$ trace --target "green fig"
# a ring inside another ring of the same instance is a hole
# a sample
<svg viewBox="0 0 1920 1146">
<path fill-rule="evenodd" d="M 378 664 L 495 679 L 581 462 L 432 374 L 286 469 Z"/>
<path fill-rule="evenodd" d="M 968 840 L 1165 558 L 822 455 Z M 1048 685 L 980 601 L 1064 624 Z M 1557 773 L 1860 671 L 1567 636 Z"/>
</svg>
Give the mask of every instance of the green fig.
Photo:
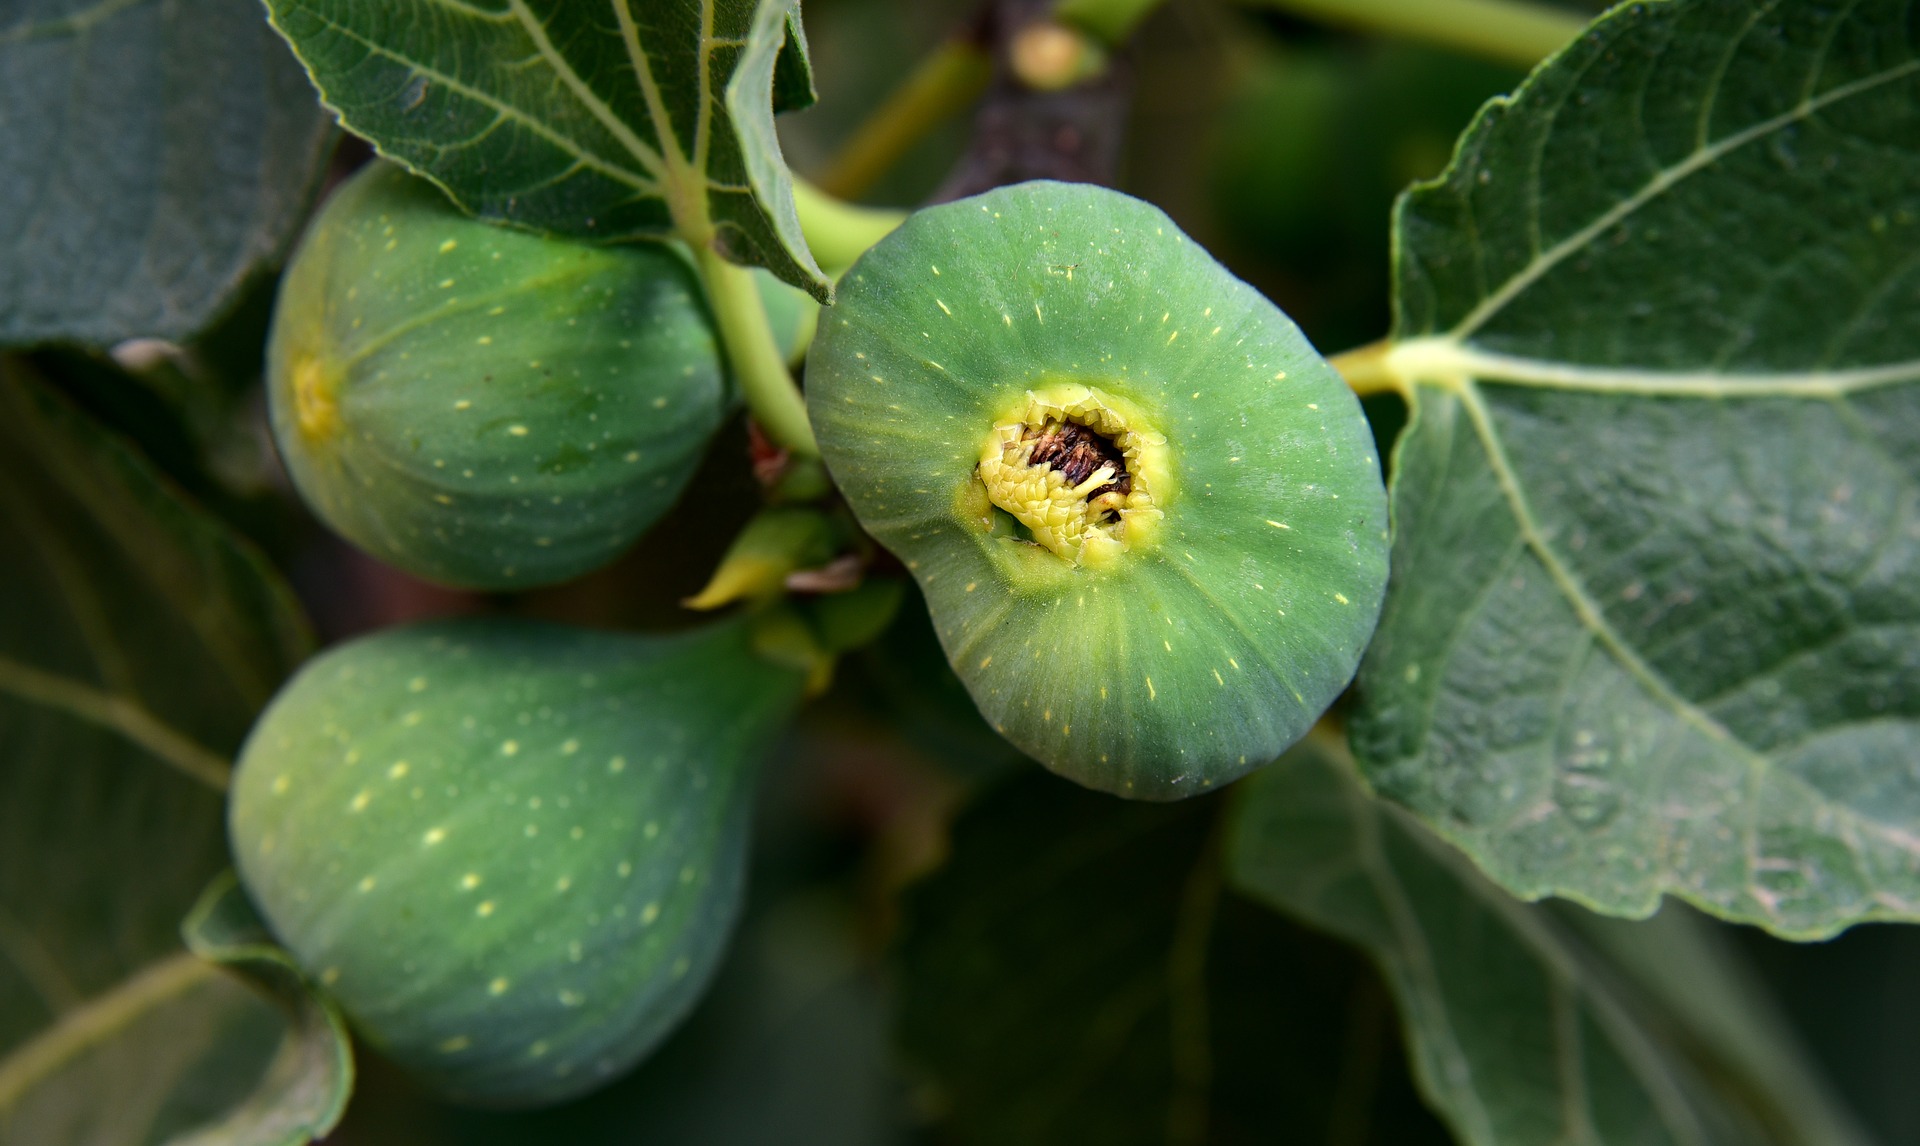
<svg viewBox="0 0 1920 1146">
<path fill-rule="evenodd" d="M 920 212 L 873 248 L 844 275 L 808 358 L 808 405 L 828 467 L 864 526 L 908 565 L 924 593 L 946 654 L 989 723 L 1025 752 L 1080 784 L 1138 798 L 1172 799 L 1200 792 L 1267 763 L 1304 733 L 1349 681 L 1377 620 L 1387 571 L 1386 502 L 1374 445 L 1355 397 L 1288 318 L 1213 260 L 1156 208 L 1105 188 L 1030 182 Z"/>
<path fill-rule="evenodd" d="M 805 674 L 762 661 L 742 620 L 674 638 L 613 635 L 520 621 L 471 619 L 390 630 L 337 647 L 312 661 L 278 694 L 246 741 L 234 780 L 228 827 L 243 886 L 276 936 L 370 1042 L 448 1098 L 487 1106 L 553 1102 L 589 1089 L 632 1064 L 668 1033 L 701 993 L 733 923 L 740 894 L 753 782 L 760 757 L 797 702 Z"/>
<path fill-rule="evenodd" d="M 308 232 L 290 265 L 278 299 L 269 349 L 268 388 L 275 437 L 302 497 L 327 524 L 370 554 L 424 578 L 453 585 L 497 589 L 540 585 L 578 576 L 612 560 L 664 513 L 681 492 L 729 404 L 724 370 L 700 285 L 683 253 L 663 243 L 600 247 L 509 230 L 464 216 L 438 189 L 390 164 L 376 162 L 335 192 Z"/>
</svg>

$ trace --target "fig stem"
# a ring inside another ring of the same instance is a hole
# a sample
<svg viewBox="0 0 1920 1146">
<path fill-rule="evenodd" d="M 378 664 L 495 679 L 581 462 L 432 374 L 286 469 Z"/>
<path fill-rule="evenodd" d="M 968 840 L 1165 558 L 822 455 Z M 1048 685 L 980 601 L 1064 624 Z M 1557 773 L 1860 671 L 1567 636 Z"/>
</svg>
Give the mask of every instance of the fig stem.
<svg viewBox="0 0 1920 1146">
<path fill-rule="evenodd" d="M 894 89 L 850 136 L 827 167 L 819 183 L 830 195 L 849 200 L 864 193 L 925 135 L 972 104 L 985 89 L 993 71 L 991 57 L 982 45 L 956 36 L 932 52 Z"/>
<path fill-rule="evenodd" d="M 796 176 L 793 180 L 794 202 L 803 234 L 818 263 L 831 274 L 849 267 L 863 253 L 906 220 L 907 211 L 859 206 L 834 197 Z"/>
<path fill-rule="evenodd" d="M 748 270 L 728 262 L 708 245 L 693 248 L 731 369 L 739 384 L 750 413 L 773 442 L 799 457 L 818 458 L 819 451 L 803 401 L 774 336 L 757 286 Z"/>
<path fill-rule="evenodd" d="M 1389 357 L 1394 345 L 1391 340 L 1382 340 L 1330 357 L 1327 362 L 1340 373 L 1354 392 L 1362 397 L 1391 393 L 1407 396 L 1408 388 L 1406 380 L 1392 368 Z"/>
<path fill-rule="evenodd" d="M 1525 0 L 1245 0 L 1251 4 L 1280 9 L 1299 16 L 1367 31 L 1414 39 L 1528 69 L 1574 40 L 1587 26 L 1585 17 Z"/>
</svg>

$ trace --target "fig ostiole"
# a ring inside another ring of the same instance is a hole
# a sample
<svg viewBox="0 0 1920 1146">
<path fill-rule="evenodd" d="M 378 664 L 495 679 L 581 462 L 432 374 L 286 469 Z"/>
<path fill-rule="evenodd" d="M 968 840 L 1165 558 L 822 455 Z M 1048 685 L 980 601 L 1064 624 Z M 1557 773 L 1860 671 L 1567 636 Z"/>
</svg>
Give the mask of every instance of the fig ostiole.
<svg viewBox="0 0 1920 1146">
<path fill-rule="evenodd" d="M 1386 501 L 1372 437 L 1354 396 L 1287 317 L 1218 264 L 1154 207 L 1107 189 L 1042 182 L 1014 186 L 916 213 L 844 274 L 809 355 L 807 399 L 826 463 L 863 525 L 910 568 L 924 593 L 946 654 L 988 721 L 1023 751 L 1079 783 L 1131 797 L 1169 799 L 1201 792 L 1267 763 L 1301 736 L 1347 684 L 1376 622 L 1387 573 Z"/>
<path fill-rule="evenodd" d="M 738 619 L 684 636 L 639 638 L 526 622 L 488 619 L 435 623 L 387 631 L 340 646 L 311 661 L 276 697 L 246 742 L 234 780 L 229 836 L 243 886 L 273 932 L 370 1042 L 446 1097 L 481 1105 L 535 1105 L 582 1093 L 632 1064 L 668 1033 L 701 993 L 734 921 L 743 878 L 749 811 L 759 759 L 798 701 L 805 675 L 757 657 L 750 622 Z"/>
<path fill-rule="evenodd" d="M 301 496 L 328 525 L 376 557 L 431 581 L 494 590 L 569 580 L 608 562 L 635 541 L 677 499 L 729 404 L 727 380 L 701 286 L 684 252 L 658 242 L 602 247 L 519 232 L 464 216 L 436 187 L 390 164 L 376 161 L 337 190 L 314 221 L 291 262 L 278 299 L 269 350 L 268 387 L 274 434 Z M 805 314 L 797 302 L 776 290 L 769 300 L 788 346 L 796 342 Z"/>
</svg>

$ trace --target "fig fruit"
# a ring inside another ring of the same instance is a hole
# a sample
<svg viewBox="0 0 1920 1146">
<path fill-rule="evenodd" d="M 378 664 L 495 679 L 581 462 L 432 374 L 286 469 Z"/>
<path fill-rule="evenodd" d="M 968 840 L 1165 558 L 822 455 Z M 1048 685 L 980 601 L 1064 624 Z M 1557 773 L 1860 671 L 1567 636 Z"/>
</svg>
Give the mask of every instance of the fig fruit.
<svg viewBox="0 0 1920 1146">
<path fill-rule="evenodd" d="M 1200 792 L 1269 762 L 1305 732 L 1348 682 L 1377 620 L 1387 569 L 1386 500 L 1370 431 L 1354 396 L 1287 317 L 1213 260 L 1156 208 L 1107 189 L 1042 182 L 1006 188 L 917 213 L 849 269 L 821 323 L 808 365 L 808 404 L 827 465 L 864 526 L 908 565 L 923 591 L 946 654 L 987 720 L 1020 749 L 1080 784 L 1134 797 L 1169 799 Z"/>
<path fill-rule="evenodd" d="M 465 216 L 428 182 L 381 161 L 356 174 L 332 196 L 302 241 L 281 287 L 270 342 L 267 380 L 274 433 L 300 494 L 328 525 L 372 555 L 431 581 L 476 588 L 528 587 L 573 578 L 608 562 L 638 538 L 677 499 L 729 404 L 725 375 L 701 287 L 684 253 L 662 243 L 601 247 L 518 232 Z M 781 300 L 788 326 L 802 322 L 800 309 Z"/>
<path fill-rule="evenodd" d="M 246 741 L 234 780 L 228 826 L 242 884 L 273 932 L 370 1042 L 449 1098 L 487 1106 L 552 1102 L 589 1089 L 636 1061 L 666 1034 L 699 996 L 731 929 L 739 899 L 754 778 L 761 755 L 798 701 L 804 675 L 761 660 L 741 620 L 675 638 L 614 635 L 520 621 L 468 619 L 386 631 L 334 648 L 309 663 L 276 697 Z"/>
</svg>

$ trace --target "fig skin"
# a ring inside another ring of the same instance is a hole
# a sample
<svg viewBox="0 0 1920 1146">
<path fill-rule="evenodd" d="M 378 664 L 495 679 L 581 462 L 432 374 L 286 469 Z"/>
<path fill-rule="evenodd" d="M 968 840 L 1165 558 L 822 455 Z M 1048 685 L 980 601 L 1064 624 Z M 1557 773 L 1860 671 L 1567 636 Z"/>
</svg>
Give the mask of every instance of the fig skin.
<svg viewBox="0 0 1920 1146">
<path fill-rule="evenodd" d="M 373 556 L 432 582 L 481 589 L 524 588 L 571 579 L 612 561 L 677 499 L 730 403 L 721 357 L 699 283 L 683 251 L 658 243 L 599 247 L 511 230 L 463 216 L 432 184 L 378 161 L 339 187 L 315 220 L 291 262 L 277 303 L 268 356 L 268 391 L 274 435 L 303 500 L 333 529 Z"/>
<path fill-rule="evenodd" d="M 336 999 L 362 1036 L 440 1095 L 472 1105 L 525 1106 L 559 1101 L 591 1089 L 630 1066 L 668 1034 L 702 993 L 734 924 L 743 880 L 754 779 L 766 748 L 798 703 L 805 674 L 763 661 L 741 620 L 670 638 L 615 635 L 507 619 L 468 619 L 389 630 L 334 648 L 310 662 L 274 699 L 247 740 L 233 782 L 228 832 L 242 884 L 268 926 L 314 982 Z"/>
<path fill-rule="evenodd" d="M 828 467 L 865 528 L 906 563 L 922 589 L 946 655 L 984 716 L 1009 741 L 1050 768 L 1086 786 L 1134 798 L 1175 799 L 1205 791 L 1269 762 L 1304 733 L 1348 683 L 1377 621 L 1387 573 L 1387 506 L 1373 439 L 1355 397 L 1288 318 L 1200 249 L 1155 207 L 1102 188 L 1036 181 L 918 212 L 843 275 L 808 362 L 808 404 Z M 1097 429 L 1104 441 L 1041 438 L 1059 417 Z M 1071 440 L 1071 475 L 1029 464 Z M 1127 482 L 1109 470 L 1123 454 Z M 1091 516 L 1069 513 L 1090 497 Z"/>
</svg>

